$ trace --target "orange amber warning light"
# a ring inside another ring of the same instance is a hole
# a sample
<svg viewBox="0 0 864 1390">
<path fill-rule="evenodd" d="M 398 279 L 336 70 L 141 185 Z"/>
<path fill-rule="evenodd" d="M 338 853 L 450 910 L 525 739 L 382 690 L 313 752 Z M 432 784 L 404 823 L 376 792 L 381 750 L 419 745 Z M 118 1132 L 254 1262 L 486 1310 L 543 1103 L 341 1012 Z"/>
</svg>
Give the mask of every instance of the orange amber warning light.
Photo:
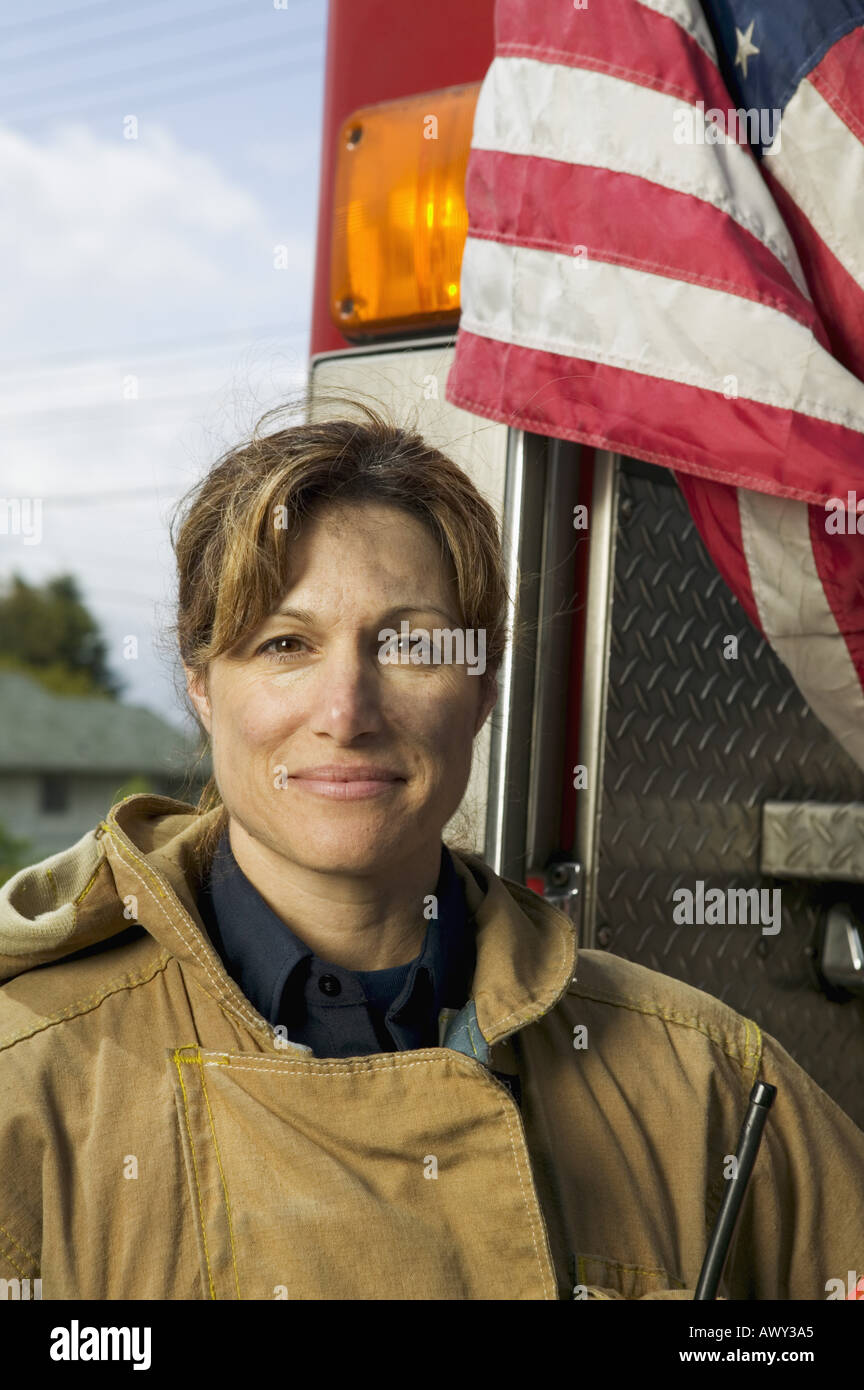
<svg viewBox="0 0 864 1390">
<path fill-rule="evenodd" d="M 426 93 L 358 109 L 340 126 L 335 178 L 330 290 L 332 320 L 348 338 L 454 324 L 458 322 L 460 270 L 467 228 L 464 184 L 480 83 Z"/>
</svg>

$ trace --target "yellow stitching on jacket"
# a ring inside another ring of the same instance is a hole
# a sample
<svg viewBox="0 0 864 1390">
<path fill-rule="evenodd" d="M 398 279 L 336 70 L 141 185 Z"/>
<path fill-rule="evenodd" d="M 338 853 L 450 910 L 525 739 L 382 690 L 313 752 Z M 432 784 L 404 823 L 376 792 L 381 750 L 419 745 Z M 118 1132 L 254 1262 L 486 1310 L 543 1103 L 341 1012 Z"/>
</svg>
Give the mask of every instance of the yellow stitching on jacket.
<svg viewBox="0 0 864 1390">
<path fill-rule="evenodd" d="M 509 1138 L 531 1232 L 538 1265 L 545 1289 L 557 1289 L 557 1285 L 549 1284 L 537 1244 L 537 1222 L 529 1204 L 523 1180 L 520 1161 L 513 1139 L 514 1121 L 521 1123 L 501 1095 L 502 1085 L 489 1075 L 485 1068 L 481 1067 L 478 1074 L 485 1085 L 495 1092 L 499 1105 L 499 1113 L 503 1113 L 507 1125 Z M 274 1071 L 283 1075 L 322 1075 L 333 1079 L 356 1072 L 357 1068 L 338 1070 L 323 1070 L 307 1067 L 275 1066 L 270 1058 L 260 1058 L 266 1065 L 255 1064 L 257 1059 L 246 1058 L 241 1062 L 236 1062 L 228 1055 L 226 1063 L 236 1069 L 249 1069 L 255 1071 Z M 387 1055 L 394 1057 L 394 1062 L 370 1063 L 359 1070 L 371 1072 L 408 1068 L 419 1065 L 429 1065 L 441 1059 L 441 1049 L 430 1050 L 432 1055 L 413 1062 L 402 1062 L 398 1053 Z M 215 1061 L 204 1061 L 200 1055 L 201 1067 L 226 1065 L 225 1054 L 221 1054 Z"/>
<path fill-rule="evenodd" d="M 214 992 L 198 979 L 188 979 L 184 978 L 184 984 L 187 988 L 191 985 L 202 992 L 216 1005 L 235 1028 L 237 1027 L 238 1019 L 236 1012 L 226 1006 L 224 998 Z M 271 1044 L 271 1050 L 275 1050 L 277 1045 L 274 1040 L 276 1035 L 271 1026 L 267 1025 L 266 1030 L 256 1023 L 256 1038 L 266 1037 Z M 182 967 L 178 959 L 178 966 L 182 971 Z M 281 1043 L 278 1047 L 281 1052 Z"/>
<path fill-rule="evenodd" d="M 194 940 L 188 941 L 172 917 L 158 900 L 154 899 L 155 904 L 162 913 L 176 934 L 203 968 L 222 998 L 234 1004 L 235 1011 L 258 1032 L 262 1031 L 261 1027 L 247 1011 L 242 1002 L 237 1004 L 236 999 L 243 1000 L 243 995 L 231 988 L 227 990 L 214 973 L 207 960 L 199 955 Z M 135 877 L 139 879 L 146 891 L 149 891 L 148 886 L 136 869 L 129 863 L 124 848 L 111 833 L 110 837 L 121 860 Z M 194 933 L 195 926 L 175 894 L 173 898 L 180 910 L 182 916 Z M 133 853 L 132 858 L 146 869 L 141 860 Z"/>
<path fill-rule="evenodd" d="M 200 1065 L 198 1057 L 185 1057 L 181 1056 L 177 1060 L 183 1063 L 193 1065 Z M 227 1061 L 218 1059 L 214 1062 L 206 1063 L 206 1065 L 228 1065 Z M 196 1048 L 200 1045 L 191 1043 L 191 1047 Z"/>
<path fill-rule="evenodd" d="M 23 1030 L 6 1038 L 0 1039 L 0 1051 L 17 1042 L 29 1038 L 55 1024 L 70 1020 L 96 1008 L 108 997 L 125 989 L 131 989 L 152 979 L 175 957 L 164 949 L 149 967 L 144 967 L 136 976 L 129 972 L 110 981 L 98 991 L 83 1000 L 79 1000 L 54 1014 L 42 1020 L 37 1026 Z"/>
<path fill-rule="evenodd" d="M 227 1062 L 223 1060 L 224 1053 L 217 1060 L 201 1062 L 205 1066 L 228 1065 L 236 1069 L 269 1070 L 283 1074 L 341 1076 L 394 1069 L 407 1069 L 414 1066 L 429 1065 L 441 1060 L 443 1053 L 442 1049 L 429 1050 L 430 1055 L 422 1057 L 418 1061 L 389 1063 L 385 1061 L 378 1063 L 367 1063 L 363 1057 L 364 1065 L 358 1067 L 344 1064 L 330 1068 L 317 1070 L 309 1064 L 292 1068 L 287 1064 L 299 1061 L 296 1057 L 286 1058 L 280 1066 L 280 1059 L 267 1056 L 256 1057 L 250 1054 L 237 1054 L 237 1061 L 229 1053 Z M 422 1049 L 413 1049 L 406 1055 L 414 1055 Z M 312 1061 L 321 1062 L 329 1059 L 313 1058 Z M 385 1054 L 397 1058 L 402 1054 Z M 500 1083 L 493 1081 L 493 1085 L 497 1088 Z M 464 1054 L 450 1054 L 457 1056 Z"/>
<path fill-rule="evenodd" d="M 608 1257 L 586 1253 L 577 1257 L 579 1270 L 584 1270 L 583 1260 L 589 1260 L 601 1264 L 606 1271 L 613 1270 L 639 1274 L 647 1277 L 662 1276 L 683 1288 L 687 1287 L 684 1280 L 673 1275 L 664 1267 L 644 1267 L 612 1259 Z M 577 1282 L 586 1282 L 585 1278 L 580 1278 Z"/>
<path fill-rule="evenodd" d="M 164 898 L 166 895 L 161 884 L 151 868 L 147 865 L 145 861 L 138 859 L 142 869 L 147 876 L 152 879 L 159 896 Z M 106 827 L 106 834 L 120 853 L 121 846 L 110 827 Z"/>
<path fill-rule="evenodd" d="M 568 979 L 562 989 L 556 994 L 550 991 L 543 995 L 531 1005 L 530 1018 L 523 1018 L 519 1015 L 524 1012 L 524 1007 L 520 1010 L 515 1010 L 488 1025 L 490 1034 L 514 1018 L 519 1022 L 531 1022 L 538 1019 L 563 997 L 569 986 L 571 977 L 568 971 Z M 572 932 L 561 926 L 559 930 L 562 946 L 561 961 L 574 947 Z M 514 895 L 510 894 L 511 900 L 522 910 L 518 900 Z M 504 880 L 504 892 L 510 893 Z M 552 909 L 553 914 L 564 916 L 564 914 L 558 914 L 556 909 Z M 534 924 L 529 914 L 524 914 Z M 526 894 L 532 891 L 528 889 L 524 889 Z M 558 925 L 554 915 L 552 920 Z M 538 1003 L 541 1011 L 537 1012 Z M 515 885 L 519 888 L 523 885 Z"/>
<path fill-rule="evenodd" d="M 221 1161 L 212 1113 L 207 1092 L 204 1075 L 203 1064 L 201 1070 L 201 1076 L 202 1088 L 207 1108 L 210 1127 L 225 1198 L 229 1237 L 232 1254 L 232 1261 L 238 1300 L 242 1299 L 239 1283 L 231 1209 L 226 1179 Z"/>
<path fill-rule="evenodd" d="M 509 1138 L 525 1207 L 528 1215 L 535 1253 L 543 1284 L 547 1291 L 551 1290 L 557 1299 L 557 1282 L 553 1281 L 551 1286 L 547 1279 L 537 1242 L 536 1228 L 537 1224 L 529 1205 L 528 1198 L 522 1176 L 522 1167 L 513 1138 L 513 1131 L 514 1121 L 521 1127 L 521 1123 L 516 1112 L 508 1105 L 502 1102 L 502 1108 L 507 1124 Z M 496 1086 L 500 1084 L 487 1076 L 483 1079 Z"/>
<path fill-rule="evenodd" d="M 747 1059 L 749 1052 L 745 1043 L 745 1056 L 743 1060 L 740 1055 L 729 1052 L 724 1044 L 729 1042 L 728 1035 L 718 1034 L 696 1016 L 649 1006 L 644 1001 L 610 998 L 597 994 L 593 994 L 584 989 L 568 991 L 576 996 L 615 1007 L 620 1007 L 646 1015 L 661 1018 L 667 1021 L 696 1029 L 718 1046 L 723 1053 L 745 1070 L 749 1065 Z M 737 1015 L 744 1023 L 748 1022 L 743 1015 Z"/>
<path fill-rule="evenodd" d="M 211 1299 L 216 1300 L 216 1295 L 210 1266 L 206 1232 L 206 1224 L 196 1162 L 194 1142 L 189 1116 L 187 1095 L 181 1071 L 178 1064 L 177 1071 L 183 1097 L 187 1133 L 189 1138 L 193 1167 L 193 1173 L 197 1192 L 206 1265 L 211 1295 Z M 178 1054 L 175 1050 L 174 1057 L 175 1065 L 178 1061 Z"/>
<path fill-rule="evenodd" d="M 756 1082 L 761 1061 L 763 1048 L 763 1040 L 761 1031 L 757 1023 L 753 1020 L 746 1020 L 748 1024 L 748 1030 L 751 1025 L 755 1033 L 755 1041 L 753 1049 L 753 1066 L 752 1085 Z"/>
<path fill-rule="evenodd" d="M 369 1063 L 359 1069 L 353 1068 L 320 1070 L 309 1066 L 304 1067 L 278 1066 L 269 1058 L 246 1058 L 238 1063 L 228 1054 L 227 1063 L 235 1069 L 249 1069 L 255 1071 L 274 1071 L 283 1075 L 323 1075 L 332 1079 L 358 1072 L 380 1072 L 393 1069 L 406 1069 L 419 1065 L 429 1065 L 441 1060 L 441 1049 L 430 1050 L 430 1055 L 417 1061 L 405 1062 L 398 1060 L 400 1054 L 387 1054 L 394 1058 L 394 1062 Z M 502 1086 L 481 1067 L 479 1075 L 484 1084 L 494 1091 L 507 1124 L 508 1134 L 528 1218 L 538 1265 L 546 1290 L 558 1287 L 549 1284 L 537 1244 L 537 1222 L 529 1204 L 522 1176 L 521 1166 L 513 1138 L 514 1121 L 521 1123 L 501 1096 Z M 215 1061 L 201 1061 L 202 1067 L 227 1064 L 224 1053 Z"/>
<path fill-rule="evenodd" d="M 103 855 L 100 855 L 99 861 L 96 866 L 88 882 L 80 894 L 74 901 L 74 905 L 77 906 L 81 903 L 91 889 L 96 879 L 105 860 Z"/>
<path fill-rule="evenodd" d="M 12 1267 L 21 1278 L 28 1279 L 30 1278 L 16 1263 L 7 1250 L 3 1250 L 0 1254 L 2 1254 L 2 1258 Z"/>
<path fill-rule="evenodd" d="M 34 1269 L 38 1269 L 38 1261 L 14 1238 L 9 1230 L 0 1223 L 0 1232 L 7 1236 L 9 1240 L 30 1262 L 33 1265 Z"/>
</svg>

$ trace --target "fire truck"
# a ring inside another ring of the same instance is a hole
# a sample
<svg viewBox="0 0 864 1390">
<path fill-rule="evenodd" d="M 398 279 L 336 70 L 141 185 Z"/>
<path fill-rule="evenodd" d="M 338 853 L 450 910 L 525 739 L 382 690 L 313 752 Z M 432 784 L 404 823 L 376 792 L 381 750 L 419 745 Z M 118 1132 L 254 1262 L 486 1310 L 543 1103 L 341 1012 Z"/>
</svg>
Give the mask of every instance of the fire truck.
<svg viewBox="0 0 864 1390">
<path fill-rule="evenodd" d="M 606 950 L 687 982 L 721 999 L 771 1033 L 859 1126 L 864 1127 L 864 1090 L 860 1087 L 864 988 L 864 774 L 809 709 L 787 670 L 732 596 L 702 542 L 671 470 L 488 421 L 450 405 L 444 395 L 459 323 L 460 264 L 467 228 L 464 183 L 479 87 L 493 57 L 494 0 L 440 0 L 434 5 L 405 5 L 403 0 L 330 0 L 309 384 L 312 412 L 340 392 L 370 396 L 463 466 L 500 517 L 511 592 L 516 595 L 520 629 L 499 673 L 499 702 L 479 737 L 461 818 L 475 850 L 500 874 L 547 896 L 577 921 L 581 946 Z M 669 904 L 682 881 L 763 893 L 782 888 L 782 930 L 760 931 L 738 924 L 676 925 Z M 750 632 L 733 679 L 721 683 L 706 652 L 726 635 Z"/>
</svg>

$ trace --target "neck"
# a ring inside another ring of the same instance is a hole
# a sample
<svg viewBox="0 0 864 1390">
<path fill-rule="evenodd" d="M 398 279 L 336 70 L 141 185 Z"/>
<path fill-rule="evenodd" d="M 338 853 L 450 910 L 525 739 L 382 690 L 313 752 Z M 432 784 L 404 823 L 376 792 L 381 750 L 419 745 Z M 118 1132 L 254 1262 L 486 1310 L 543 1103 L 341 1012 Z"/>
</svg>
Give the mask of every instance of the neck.
<svg viewBox="0 0 864 1390">
<path fill-rule="evenodd" d="M 286 859 L 276 850 L 249 835 L 233 818 L 229 824 L 229 843 L 238 866 L 271 908 L 320 959 L 348 970 L 379 970 L 407 964 L 420 954 L 429 920 L 424 915 L 424 899 L 435 892 L 440 869 L 441 841 L 430 844 L 394 867 L 364 875 L 317 871 Z"/>
</svg>

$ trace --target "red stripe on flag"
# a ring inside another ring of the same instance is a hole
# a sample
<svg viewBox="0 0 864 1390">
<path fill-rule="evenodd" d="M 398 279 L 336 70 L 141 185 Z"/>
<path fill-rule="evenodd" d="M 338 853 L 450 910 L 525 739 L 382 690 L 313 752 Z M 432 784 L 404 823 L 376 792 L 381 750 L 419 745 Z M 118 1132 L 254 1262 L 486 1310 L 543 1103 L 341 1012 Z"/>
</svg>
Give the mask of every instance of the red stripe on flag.
<svg viewBox="0 0 864 1390">
<path fill-rule="evenodd" d="M 483 337 L 460 328 L 444 395 L 449 402 L 472 413 L 533 432 L 605 448 L 717 481 L 816 504 L 861 482 L 862 436 L 846 427 L 746 399 L 727 399 L 719 393 L 577 358 Z"/>
<path fill-rule="evenodd" d="M 570 254 L 576 246 L 585 246 L 588 259 L 619 264 L 737 295 L 782 312 L 810 330 L 822 346 L 829 350 L 828 338 L 814 308 L 802 294 L 780 261 L 754 236 L 723 211 L 698 198 L 627 173 L 478 149 L 471 152 L 466 179 L 466 196 L 472 236 Z"/>
<path fill-rule="evenodd" d="M 864 142 L 864 29 L 859 27 L 837 42 L 808 76 L 809 81 L 860 141 Z"/>
<path fill-rule="evenodd" d="M 816 231 L 789 194 L 769 171 L 770 157 L 763 162 L 763 173 L 775 202 L 795 244 L 823 329 L 818 338 L 845 368 L 864 381 L 864 338 L 860 325 L 864 324 L 864 291 L 846 270 Z"/>
<path fill-rule="evenodd" d="M 816 569 L 827 600 L 841 633 L 860 682 L 864 683 L 864 629 L 861 624 L 864 613 L 864 534 L 829 534 L 826 530 L 827 513 L 824 507 L 810 507 L 810 534 Z M 858 518 L 853 512 L 845 510 L 846 526 L 855 525 Z M 856 498 L 864 503 L 864 491 Z"/>
<path fill-rule="evenodd" d="M 744 550 L 738 501 L 738 489 L 732 486 L 695 478 L 676 471 L 675 477 L 686 501 L 695 525 L 711 557 L 722 577 L 745 611 L 752 624 L 764 635 L 751 585 L 749 570 Z"/>
<path fill-rule="evenodd" d="M 527 0 L 498 0 L 495 15 L 495 56 L 523 57 L 597 71 L 677 97 L 693 105 L 698 101 L 724 112 L 733 105 L 717 66 L 697 43 L 674 21 L 631 0 L 590 0 L 586 10 L 576 10 L 571 3 L 553 4 Z"/>
</svg>

